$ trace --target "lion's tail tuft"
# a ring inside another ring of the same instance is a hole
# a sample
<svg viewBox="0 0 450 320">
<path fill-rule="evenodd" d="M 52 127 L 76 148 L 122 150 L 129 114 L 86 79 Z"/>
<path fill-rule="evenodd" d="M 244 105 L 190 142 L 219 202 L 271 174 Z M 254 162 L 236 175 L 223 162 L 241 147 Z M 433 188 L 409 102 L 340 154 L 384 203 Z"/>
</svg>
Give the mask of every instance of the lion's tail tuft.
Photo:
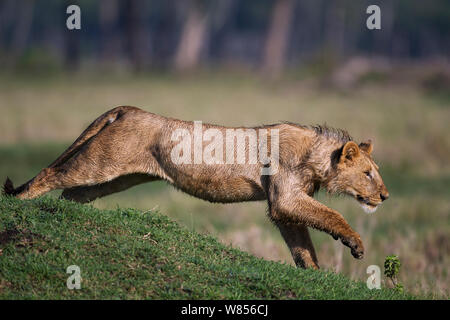
<svg viewBox="0 0 450 320">
<path fill-rule="evenodd" d="M 6 195 L 14 195 L 15 193 L 15 189 L 12 182 L 9 177 L 7 177 L 5 182 L 3 186 L 3 194 Z"/>
</svg>

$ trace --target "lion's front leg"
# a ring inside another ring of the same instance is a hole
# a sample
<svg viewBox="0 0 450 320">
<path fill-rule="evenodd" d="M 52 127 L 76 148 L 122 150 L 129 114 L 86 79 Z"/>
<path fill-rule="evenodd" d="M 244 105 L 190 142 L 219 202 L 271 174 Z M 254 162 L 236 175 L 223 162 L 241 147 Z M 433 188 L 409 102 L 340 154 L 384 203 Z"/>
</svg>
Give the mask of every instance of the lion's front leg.
<svg viewBox="0 0 450 320">
<path fill-rule="evenodd" d="M 340 239 L 342 243 L 350 248 L 353 256 L 358 259 L 363 259 L 364 247 L 360 235 L 351 228 L 340 213 L 320 203 L 300 190 L 296 190 L 296 188 L 276 177 L 272 177 L 271 181 L 268 187 L 269 216 L 274 223 L 278 225 L 294 224 L 292 225 L 311 227 L 329 234 L 335 239 Z"/>
<path fill-rule="evenodd" d="M 294 224 L 298 226 L 305 225 L 330 234 L 335 240 L 340 239 L 342 243 L 351 249 L 351 254 L 358 259 L 363 259 L 364 247 L 360 235 L 351 228 L 342 216 L 342 215 L 309 197 L 307 195 L 288 201 L 277 201 L 271 204 L 270 217 L 276 224 Z"/>
<path fill-rule="evenodd" d="M 290 224 L 278 223 L 277 226 L 279 230 L 290 250 L 294 261 L 297 267 L 319 269 L 319 266 L 315 250 L 309 234 L 308 228 L 304 225 Z"/>
</svg>

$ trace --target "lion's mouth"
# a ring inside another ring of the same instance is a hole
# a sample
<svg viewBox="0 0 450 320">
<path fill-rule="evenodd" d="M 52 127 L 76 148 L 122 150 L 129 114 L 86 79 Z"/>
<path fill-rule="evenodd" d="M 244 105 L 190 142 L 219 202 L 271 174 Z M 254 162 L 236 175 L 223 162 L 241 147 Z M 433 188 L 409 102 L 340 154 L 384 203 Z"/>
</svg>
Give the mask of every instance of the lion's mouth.
<svg viewBox="0 0 450 320">
<path fill-rule="evenodd" d="M 371 213 L 375 212 L 378 206 L 378 204 L 372 202 L 367 198 L 362 197 L 361 195 L 357 195 L 356 198 L 359 203 L 363 209 L 366 213 Z"/>
</svg>

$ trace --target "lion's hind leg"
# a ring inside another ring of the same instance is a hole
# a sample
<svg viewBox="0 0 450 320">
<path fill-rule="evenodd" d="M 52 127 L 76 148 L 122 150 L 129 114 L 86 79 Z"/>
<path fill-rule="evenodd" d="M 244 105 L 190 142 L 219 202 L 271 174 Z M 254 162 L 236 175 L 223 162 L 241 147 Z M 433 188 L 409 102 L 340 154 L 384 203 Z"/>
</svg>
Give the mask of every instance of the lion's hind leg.
<svg viewBox="0 0 450 320">
<path fill-rule="evenodd" d="M 3 189 L 4 194 L 14 196 L 20 199 L 29 199 L 37 197 L 57 188 L 52 186 L 55 185 L 54 178 L 55 178 L 54 169 L 48 168 L 44 168 L 40 173 L 30 180 L 19 187 L 15 188 L 9 178 L 7 178 L 5 183 Z"/>
<path fill-rule="evenodd" d="M 99 159 L 90 156 L 90 150 L 69 160 L 61 166 L 46 168 L 41 171 L 38 175 L 28 182 L 17 189 L 13 189 L 10 183 L 5 186 L 5 192 L 13 190 L 10 194 L 15 196 L 20 199 L 30 199 L 38 197 L 53 190 L 60 189 L 66 190 L 62 197 L 69 198 L 83 202 L 87 202 L 99 197 L 126 189 L 134 185 L 149 181 L 155 180 L 156 178 L 136 168 L 112 161 L 112 163 L 106 166 L 98 166 Z"/>
<path fill-rule="evenodd" d="M 123 191 L 136 185 L 157 180 L 159 180 L 159 178 L 145 174 L 128 174 L 130 175 L 125 175 L 108 182 L 90 186 L 82 186 L 64 189 L 61 197 L 66 199 L 71 200 L 82 203 L 86 203 L 105 196 L 118 192 Z"/>
<path fill-rule="evenodd" d="M 20 199 L 33 199 L 53 190 L 77 186 L 87 184 L 87 179 L 81 174 L 75 170 L 71 169 L 66 170 L 59 167 L 54 168 L 44 168 L 41 172 L 28 182 L 15 189 L 12 187 L 12 183 L 8 179 L 5 185 L 4 190 L 6 194 L 13 195 Z"/>
<path fill-rule="evenodd" d="M 117 129 L 117 122 L 124 123 L 123 118 L 126 118 L 126 114 L 131 113 L 144 112 L 137 108 L 124 106 L 115 108 L 105 113 L 96 119 L 78 138 L 70 147 L 66 150 L 50 165 L 33 178 L 16 189 L 8 177 L 5 183 L 3 189 L 4 194 L 15 196 L 21 199 L 28 199 L 37 197 L 55 189 L 63 189 L 87 185 L 93 185 L 103 183 L 111 180 L 127 173 L 142 172 L 139 168 L 128 167 L 124 168 L 125 164 L 118 161 L 113 157 L 116 150 L 125 149 L 127 141 L 121 138 L 123 132 Z M 105 168 L 105 164 L 108 160 L 114 165 L 109 168 Z M 116 140 L 109 141 L 111 137 Z M 108 150 L 104 150 L 104 144 Z"/>
</svg>

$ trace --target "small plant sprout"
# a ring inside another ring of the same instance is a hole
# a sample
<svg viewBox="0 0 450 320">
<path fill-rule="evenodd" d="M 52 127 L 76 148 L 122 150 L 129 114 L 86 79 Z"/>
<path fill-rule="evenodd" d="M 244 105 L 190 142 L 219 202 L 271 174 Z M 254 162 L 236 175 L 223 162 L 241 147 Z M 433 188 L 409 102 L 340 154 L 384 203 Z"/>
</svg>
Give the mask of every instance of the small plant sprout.
<svg viewBox="0 0 450 320">
<path fill-rule="evenodd" d="M 403 286 L 398 280 L 398 276 L 401 264 L 400 260 L 399 260 L 398 256 L 394 255 L 390 255 L 385 258 L 384 267 L 384 275 L 388 277 L 391 281 L 395 289 L 399 291 L 403 291 Z"/>
</svg>

